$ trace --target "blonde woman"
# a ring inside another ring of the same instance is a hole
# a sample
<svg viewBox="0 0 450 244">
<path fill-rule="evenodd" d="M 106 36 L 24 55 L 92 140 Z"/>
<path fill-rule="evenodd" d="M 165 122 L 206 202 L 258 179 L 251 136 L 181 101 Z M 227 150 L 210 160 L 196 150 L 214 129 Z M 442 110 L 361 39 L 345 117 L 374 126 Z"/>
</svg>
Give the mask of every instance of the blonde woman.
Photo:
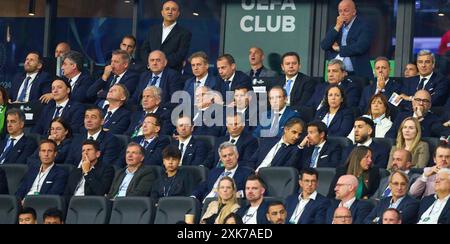
<svg viewBox="0 0 450 244">
<path fill-rule="evenodd" d="M 414 168 L 422 168 L 426 167 L 429 161 L 430 155 L 429 151 L 429 147 L 427 143 L 421 140 L 421 127 L 419 121 L 413 117 L 409 117 L 402 121 L 397 134 L 396 145 L 392 147 L 390 154 L 388 165 L 388 169 L 392 168 L 393 155 L 396 149 L 404 149 L 412 153 L 412 164 Z"/>
<path fill-rule="evenodd" d="M 217 189 L 218 197 L 217 201 L 213 201 L 209 204 L 207 209 L 205 213 L 202 217 L 200 223 L 203 224 L 223 224 L 226 217 L 231 213 L 236 213 L 240 207 L 237 201 L 236 192 L 236 186 L 234 180 L 230 177 L 226 176 L 219 180 Z"/>
</svg>

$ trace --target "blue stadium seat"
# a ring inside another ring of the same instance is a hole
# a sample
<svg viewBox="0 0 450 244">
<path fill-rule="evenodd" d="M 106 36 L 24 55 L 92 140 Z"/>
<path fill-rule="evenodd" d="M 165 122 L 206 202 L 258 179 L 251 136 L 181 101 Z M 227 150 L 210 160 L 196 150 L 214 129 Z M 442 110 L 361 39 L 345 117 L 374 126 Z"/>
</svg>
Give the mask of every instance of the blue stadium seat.
<svg viewBox="0 0 450 244">
<path fill-rule="evenodd" d="M 320 168 L 316 168 L 317 173 L 318 171 L 319 177 L 319 184 L 317 190 L 317 192 L 325 196 L 327 196 L 329 189 L 331 183 L 334 178 L 336 170 L 335 168 L 322 168 L 318 167 Z"/>
</svg>

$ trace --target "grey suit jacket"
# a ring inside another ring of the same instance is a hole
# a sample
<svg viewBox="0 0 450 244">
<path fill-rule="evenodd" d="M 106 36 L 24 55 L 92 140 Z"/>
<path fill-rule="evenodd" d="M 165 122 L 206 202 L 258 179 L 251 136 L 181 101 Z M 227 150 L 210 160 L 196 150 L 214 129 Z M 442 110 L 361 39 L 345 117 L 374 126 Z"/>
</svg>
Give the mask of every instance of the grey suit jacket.
<svg viewBox="0 0 450 244">
<path fill-rule="evenodd" d="M 276 77 L 278 75 L 275 71 L 268 69 L 265 67 L 264 67 L 259 75 L 259 77 Z M 246 72 L 246 74 L 250 76 L 251 71 L 247 71 L 249 72 Z"/>
<path fill-rule="evenodd" d="M 378 188 L 374 195 L 373 194 L 372 199 L 381 199 L 384 192 L 388 186 L 389 184 L 389 176 L 382 179 L 381 180 Z M 420 174 L 410 172 L 409 174 L 408 172 L 409 182 L 409 188 L 415 182 L 417 178 L 421 176 Z"/>
<path fill-rule="evenodd" d="M 151 190 L 153 184 L 157 178 L 157 174 L 154 169 L 144 165 L 141 165 L 135 173 L 127 189 L 126 196 L 148 196 Z M 109 192 L 107 196 L 109 199 L 113 199 L 119 192 L 120 187 L 122 182 L 126 175 L 126 167 L 118 173 L 114 179 Z"/>
</svg>

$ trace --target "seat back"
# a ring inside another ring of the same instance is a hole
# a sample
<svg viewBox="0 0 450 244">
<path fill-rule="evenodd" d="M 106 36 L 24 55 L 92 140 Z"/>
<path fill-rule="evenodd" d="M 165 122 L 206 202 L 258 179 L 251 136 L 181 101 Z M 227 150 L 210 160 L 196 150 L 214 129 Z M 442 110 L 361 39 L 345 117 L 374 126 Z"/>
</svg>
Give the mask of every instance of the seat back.
<svg viewBox="0 0 450 244">
<path fill-rule="evenodd" d="M 203 142 L 207 148 L 207 152 L 210 153 L 211 153 L 214 147 L 215 143 L 215 138 L 214 136 L 202 135 L 195 135 L 194 138 Z"/>
<path fill-rule="evenodd" d="M 124 197 L 122 198 L 118 198 L 114 201 L 111 213 L 110 224 L 149 224 L 153 223 L 154 213 L 154 204 L 150 197 Z"/>
<path fill-rule="evenodd" d="M 7 178 L 9 195 L 10 194 L 15 194 L 19 186 L 22 179 L 28 170 L 28 166 L 23 164 L 3 164 L 5 165 L 0 165 L 0 169 L 1 167 L 5 172 Z"/>
<path fill-rule="evenodd" d="M 16 224 L 17 222 L 17 218 L 19 210 L 18 202 L 17 198 L 13 195 L 0 195 L 0 224 Z"/>
<path fill-rule="evenodd" d="M 29 207 L 33 208 L 36 212 L 37 216 L 37 223 L 42 225 L 43 221 L 43 215 L 46 210 L 52 208 L 56 208 L 60 210 L 64 213 L 66 212 L 64 197 L 57 195 L 30 195 L 25 197 L 24 202 L 24 207 Z"/>
<path fill-rule="evenodd" d="M 267 196 L 285 198 L 290 195 L 298 191 L 298 173 L 297 169 L 290 167 L 268 167 L 264 168 L 261 168 L 258 173 L 265 183 L 267 187 Z"/>
<path fill-rule="evenodd" d="M 190 197 L 164 197 L 159 200 L 154 223 L 157 224 L 174 224 L 179 222 L 183 222 L 186 214 L 195 214 L 195 223 L 199 223 L 200 213 L 200 204 L 197 199 Z"/>
<path fill-rule="evenodd" d="M 395 145 L 395 140 L 394 140 L 390 138 L 372 138 L 373 141 L 377 143 L 381 144 L 386 147 L 390 149 L 391 148 Z"/>
<path fill-rule="evenodd" d="M 187 165 L 179 167 L 179 172 L 185 171 L 187 175 L 192 175 L 193 180 L 193 184 L 186 187 L 190 187 L 189 188 L 187 192 L 192 193 L 195 188 L 202 182 L 206 181 L 208 176 L 209 170 L 208 168 L 203 166 L 190 165 Z"/>
<path fill-rule="evenodd" d="M 317 192 L 325 196 L 328 194 L 329 188 L 331 183 L 334 178 L 335 174 L 335 168 L 319 168 L 321 167 L 317 168 L 316 169 L 319 175 L 319 183 L 317 188 Z"/>
<path fill-rule="evenodd" d="M 431 167 L 432 165 L 433 167 L 434 163 L 433 157 L 434 153 L 440 142 L 439 138 L 427 137 L 422 137 L 421 140 L 427 142 L 428 146 L 429 146 L 430 158 L 427 166 Z"/>
<path fill-rule="evenodd" d="M 70 174 L 75 167 L 73 164 L 58 164 L 58 166 L 62 168 L 70 175 Z"/>
<path fill-rule="evenodd" d="M 104 224 L 108 223 L 110 215 L 111 202 L 103 196 L 77 196 L 72 198 L 68 208 L 66 222 L 68 224 Z"/>
<path fill-rule="evenodd" d="M 346 148 L 352 145 L 352 141 L 345 137 L 341 137 L 329 136 L 327 139 L 328 141 L 333 142 L 340 145 L 342 148 Z"/>
</svg>

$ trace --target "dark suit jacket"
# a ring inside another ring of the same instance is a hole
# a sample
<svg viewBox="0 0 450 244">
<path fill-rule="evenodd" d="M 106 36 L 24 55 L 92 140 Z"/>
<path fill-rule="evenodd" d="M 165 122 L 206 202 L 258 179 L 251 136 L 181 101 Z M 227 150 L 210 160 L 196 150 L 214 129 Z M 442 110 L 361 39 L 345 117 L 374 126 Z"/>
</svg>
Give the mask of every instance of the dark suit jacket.
<svg viewBox="0 0 450 244">
<path fill-rule="evenodd" d="M 432 195 L 425 197 L 420 201 L 420 205 L 418 213 L 418 219 L 419 221 L 421 217 L 431 206 L 436 200 L 436 199 L 435 195 Z M 449 219 L 450 213 L 450 201 L 447 201 L 447 202 L 438 220 L 438 224 L 450 224 L 450 217 Z"/>
<path fill-rule="evenodd" d="M 205 161 L 207 157 L 207 148 L 202 141 L 198 140 L 193 137 L 191 137 L 191 138 L 188 145 L 184 145 L 184 151 L 185 149 L 184 156 L 182 161 L 182 165 L 205 165 L 206 163 Z M 179 148 L 179 141 L 173 141 L 171 144 Z"/>
<path fill-rule="evenodd" d="M 177 23 L 162 44 L 162 24 L 153 25 L 150 29 L 150 33 L 149 37 L 143 44 L 141 50 L 141 60 L 147 60 L 148 54 L 155 50 L 160 50 L 164 52 L 167 58 L 168 62 L 167 66 L 178 71 L 181 71 L 183 62 L 187 56 L 190 46 L 191 39 L 192 35 L 190 31 L 182 27 Z"/>
<path fill-rule="evenodd" d="M 37 75 L 32 84 L 30 91 L 29 101 L 37 101 L 43 95 L 47 93 L 51 92 L 51 75 L 46 72 L 41 71 Z M 21 86 L 25 79 L 27 77 L 25 73 L 21 73 L 16 75 L 13 80 L 10 88 L 8 94 L 12 102 L 17 101 L 19 94 L 18 94 Z"/>
<path fill-rule="evenodd" d="M 294 110 L 287 106 L 279 121 L 279 127 L 277 137 L 281 137 L 284 131 L 284 127 L 287 122 L 292 118 L 296 117 L 297 118 L 301 118 L 301 116 L 298 112 Z M 268 124 L 269 125 L 262 125 L 260 120 L 258 126 L 253 132 L 253 136 L 257 138 L 262 136 L 261 132 L 263 132 L 260 130 L 265 130 L 268 134 L 271 126 L 271 121 L 273 120 L 272 115 L 273 117 L 273 111 L 271 110 L 262 113 L 261 118 L 265 118 L 267 120 Z"/>
<path fill-rule="evenodd" d="M 294 83 L 294 85 L 291 90 L 290 99 L 290 107 L 291 107 L 295 110 L 299 109 L 300 107 L 305 106 L 308 101 L 311 97 L 314 92 L 315 88 L 315 82 L 308 76 L 302 73 L 298 73 L 298 74 Z M 286 83 L 286 78 L 283 76 L 279 81 L 279 86 L 284 87 Z"/>
<path fill-rule="evenodd" d="M 194 92 L 195 83 L 197 79 L 198 78 L 194 77 L 189 79 L 185 82 L 185 84 L 183 90 L 189 93 L 190 96 L 192 100 L 192 105 L 194 102 L 194 98 L 195 98 L 194 94 L 195 90 Z M 205 86 L 206 86 L 211 89 L 216 90 L 219 83 L 219 79 L 213 75 L 214 74 L 209 73 L 205 82 Z"/>
<path fill-rule="evenodd" d="M 387 147 L 383 144 L 378 143 L 374 141 L 372 141 L 372 142 L 369 146 L 372 150 L 372 157 L 373 165 L 379 168 L 386 168 L 388 163 L 389 157 L 390 152 L 391 148 Z M 356 146 L 356 144 L 353 145 L 344 149 L 343 152 L 342 161 L 346 161 L 351 152 Z"/>
<path fill-rule="evenodd" d="M 177 91 L 182 90 L 184 85 L 181 81 L 181 77 L 178 72 L 169 68 L 165 68 L 163 71 L 162 76 L 159 74 L 160 78 L 160 82 L 159 87 L 162 91 L 161 104 L 165 105 L 169 103 L 171 99 L 171 95 Z M 152 80 L 153 73 L 150 71 L 146 71 L 140 75 L 139 82 L 136 89 L 131 98 L 131 103 L 136 104 L 140 106 L 140 102 L 142 98 L 142 94 L 143 90 L 147 87 L 148 83 Z"/>
<path fill-rule="evenodd" d="M 362 90 L 361 84 L 356 81 L 354 81 L 349 78 L 345 78 L 341 83 L 340 86 L 344 91 L 346 96 L 347 102 L 347 107 L 357 107 L 360 101 Z M 317 84 L 315 88 L 314 93 L 311 98 L 305 105 L 314 109 L 317 109 L 324 99 L 326 91 L 330 83 L 326 82 Z"/>
<path fill-rule="evenodd" d="M 166 173 L 161 177 L 156 180 L 152 187 L 151 194 L 151 198 L 157 202 L 159 198 L 163 197 L 178 196 L 190 196 L 192 187 L 193 187 L 194 183 L 193 177 L 185 171 L 178 170 L 175 176 L 171 177 L 170 180 Z"/>
<path fill-rule="evenodd" d="M 203 182 L 193 191 L 192 195 L 196 197 L 199 201 L 203 201 L 204 198 L 210 193 L 213 188 L 215 183 L 224 171 L 224 168 L 214 168 L 209 172 L 207 180 Z M 238 166 L 234 175 L 232 175 L 237 187 L 236 191 L 242 191 L 244 190 L 247 177 L 254 173 L 252 170 L 246 167 Z"/>
<path fill-rule="evenodd" d="M 431 94 L 432 102 L 432 106 L 444 106 L 448 97 L 449 93 L 449 82 L 446 77 L 442 75 L 438 72 L 434 72 L 430 79 L 427 83 L 424 88 L 426 90 Z M 403 85 L 401 91 L 404 95 L 413 96 L 417 90 L 418 86 L 420 82 L 420 76 L 414 76 L 404 80 Z"/>
<path fill-rule="evenodd" d="M 377 88 L 377 84 L 376 80 L 370 85 L 366 86 L 363 90 L 361 98 L 359 102 L 359 107 L 360 111 L 362 114 L 366 114 L 366 113 L 369 108 L 370 104 L 369 105 L 370 100 L 375 94 Z M 387 99 L 387 100 L 391 97 L 394 92 L 399 93 L 401 88 L 401 81 L 397 81 L 391 78 L 389 78 L 389 80 L 385 87 L 381 92 Z"/>
<path fill-rule="evenodd" d="M 424 120 L 420 122 L 422 131 L 422 137 L 439 137 L 440 133 L 443 129 L 442 130 L 443 127 L 439 118 L 439 117 L 434 114 L 430 112 L 424 117 Z M 386 133 L 386 137 L 395 139 L 397 136 L 397 134 L 401 124 L 405 118 L 413 116 L 413 112 L 403 112 L 398 114 L 390 130 Z"/>
<path fill-rule="evenodd" d="M 352 216 L 353 224 L 363 224 L 365 219 L 370 213 L 373 208 L 373 207 L 369 202 L 360 200 L 355 200 L 355 202 L 351 205 L 350 209 Z M 334 212 L 339 205 L 341 201 L 333 199 L 331 202 L 330 206 L 327 211 L 326 223 L 328 224 L 332 224 Z"/>
<path fill-rule="evenodd" d="M 233 91 L 238 87 L 246 87 L 249 91 L 253 91 L 251 80 L 251 78 L 246 74 L 241 71 L 236 71 L 232 81 L 231 82 L 231 88 L 229 89 L 222 78 L 220 78 L 219 76 L 217 85 L 215 89 L 220 92 L 221 92 L 224 102 L 228 104 L 228 102 L 226 99 L 226 92 L 229 91 Z M 234 97 L 230 97 L 231 100 Z"/>
<path fill-rule="evenodd" d="M 27 158 L 33 154 L 35 150 L 38 146 L 35 141 L 35 140 L 24 135 L 19 141 L 17 141 L 13 148 L 11 150 L 7 155 L 5 159 L 4 164 L 26 164 L 27 160 Z M 1 154 L 6 146 L 9 136 L 6 136 L 5 139 L 1 140 L 0 145 L 0 154 Z"/>
<path fill-rule="evenodd" d="M 0 194 L 9 194 L 7 178 L 4 170 L 0 168 Z"/>
<path fill-rule="evenodd" d="M 72 142 L 72 138 L 70 138 L 63 140 L 57 147 L 57 154 L 55 160 L 54 159 L 55 164 L 63 164 L 68 156 L 69 153 L 71 149 Z M 29 166 L 32 165 L 40 165 L 39 151 L 39 147 L 37 147 L 33 154 L 27 159 L 27 163 Z"/>
<path fill-rule="evenodd" d="M 64 189 L 66 184 L 68 173 L 61 167 L 57 165 L 54 165 L 43 182 L 43 184 L 40 190 L 40 195 L 61 195 L 64 193 Z M 30 190 L 35 180 L 38 175 L 40 168 L 40 164 L 39 166 L 31 167 L 30 168 L 22 180 L 18 189 L 15 195 L 20 199 L 23 199 Z"/>
<path fill-rule="evenodd" d="M 153 184 L 157 178 L 157 172 L 152 168 L 150 168 L 142 164 L 136 171 L 127 189 L 126 196 L 147 196 L 150 194 L 151 190 Z M 107 194 L 107 198 L 112 199 L 119 193 L 119 189 L 122 182 L 126 175 L 127 168 L 124 168 L 116 174 L 112 183 L 109 193 Z"/>
<path fill-rule="evenodd" d="M 402 224 L 415 224 L 417 221 L 417 215 L 419 208 L 419 201 L 413 198 L 408 195 L 406 195 L 396 209 L 400 211 L 402 219 Z M 382 220 L 384 211 L 390 207 L 392 197 L 388 197 L 380 200 L 380 201 L 367 217 L 364 221 L 365 224 L 370 224 L 375 223 L 382 224 Z"/>
<path fill-rule="evenodd" d="M 271 163 L 271 167 L 278 167 L 282 166 L 291 167 L 297 167 L 298 162 L 301 157 L 301 152 L 297 145 L 290 145 L 285 148 L 280 147 L 274 157 Z M 250 164 L 246 166 L 256 169 L 263 161 L 272 148 L 281 140 L 277 137 L 273 137 L 271 138 L 264 138 L 260 140 L 260 144 L 258 148 L 250 160 Z"/>
<path fill-rule="evenodd" d="M 380 184 L 377 190 L 373 196 L 371 197 L 374 199 L 378 199 L 378 200 L 382 198 L 384 193 L 386 189 L 389 185 L 389 176 L 387 177 L 385 177 L 380 180 Z M 421 176 L 422 175 L 414 172 L 415 171 L 410 171 L 408 172 L 409 182 L 409 188 L 414 183 L 417 178 Z"/>
<path fill-rule="evenodd" d="M 217 104 L 213 104 L 204 111 L 199 110 L 196 108 L 194 109 L 193 118 L 193 123 L 194 127 L 193 131 L 193 135 L 204 135 L 217 137 L 224 136 L 226 129 L 223 125 L 225 124 L 223 120 L 223 107 Z M 200 116 L 195 117 L 198 112 Z"/>
<path fill-rule="evenodd" d="M 346 41 L 347 45 L 343 47 L 341 42 L 344 26 L 338 33 L 334 28 L 334 26 L 330 28 L 325 37 L 320 44 L 321 48 L 326 51 L 326 56 L 327 60 L 334 59 L 338 54 L 342 57 L 350 57 L 355 74 L 369 79 L 373 79 L 373 75 L 369 58 L 369 53 L 370 45 L 372 40 L 369 26 L 358 15 L 350 28 Z M 338 42 L 341 51 L 338 53 L 333 50 L 332 46 L 334 42 Z"/>
<path fill-rule="evenodd" d="M 66 106 L 63 110 L 60 117 L 71 127 L 73 133 L 79 133 L 80 129 L 84 126 L 84 106 L 70 99 Z M 44 106 L 39 118 L 32 130 L 33 133 L 44 135 L 48 135 L 52 120 L 56 110 L 56 104 L 54 100 L 51 100 L 48 104 Z"/>
<path fill-rule="evenodd" d="M 354 116 L 353 112 L 349 109 L 341 106 L 335 115 L 330 124 L 328 127 L 328 136 L 333 136 L 346 137 L 351 131 L 353 127 L 354 121 Z M 322 121 L 328 112 L 329 111 L 327 107 L 322 107 L 321 109 L 317 111 L 315 116 L 315 120 L 319 120 Z"/>
<path fill-rule="evenodd" d="M 111 74 L 107 80 L 108 81 L 104 81 L 101 77 L 90 86 L 86 93 L 87 99 L 91 101 L 95 101 L 96 104 L 106 99 L 108 91 L 109 91 L 111 83 L 115 74 Z M 139 80 L 139 74 L 136 73 L 129 70 L 127 70 L 122 77 L 118 83 L 125 85 L 128 90 L 129 94 L 133 94 L 135 90 Z"/>
<path fill-rule="evenodd" d="M 108 129 L 111 134 L 124 134 L 129 127 L 130 122 L 131 112 L 122 106 L 116 110 L 112 115 L 111 117 L 103 126 L 104 129 Z M 108 110 L 104 110 L 104 114 L 106 115 Z"/>
<path fill-rule="evenodd" d="M 87 71 L 83 71 L 76 82 L 75 83 L 74 87 L 71 91 L 70 97 L 72 101 L 74 101 L 80 103 L 91 103 L 95 102 L 95 98 L 94 100 L 89 100 L 86 93 L 89 88 L 93 83 L 94 82 L 92 78 L 88 72 Z M 65 78 L 66 81 L 70 80 L 67 78 Z"/>
<path fill-rule="evenodd" d="M 114 168 L 110 165 L 103 165 L 99 162 L 85 177 L 85 183 L 84 190 L 85 196 L 97 195 L 98 196 L 103 196 L 108 193 L 114 176 Z M 78 185 L 83 177 L 82 170 L 81 168 L 75 168 L 70 172 L 64 194 L 67 199 L 74 195 Z"/>
<path fill-rule="evenodd" d="M 170 144 L 170 143 L 169 139 L 165 137 L 161 137 L 157 136 L 145 149 L 145 155 L 144 164 L 147 165 L 157 165 L 161 166 L 163 165 L 163 161 L 162 152 L 164 148 Z M 139 136 L 134 138 L 131 140 L 139 144 L 144 140 L 144 136 Z"/>
<path fill-rule="evenodd" d="M 330 204 L 330 200 L 318 193 L 315 200 L 310 199 L 310 201 L 306 205 L 304 210 L 301 216 L 296 224 L 325 224 L 326 218 L 326 213 L 328 208 Z M 289 222 L 296 208 L 299 203 L 299 193 L 287 197 L 286 202 L 286 208 L 287 214 L 286 223 L 290 223 Z"/>
<path fill-rule="evenodd" d="M 317 167 L 329 167 L 336 168 L 341 162 L 341 153 L 343 149 L 339 144 L 333 143 L 329 141 L 326 141 L 321 150 L 319 154 L 317 163 Z M 310 166 L 312 155 L 314 150 L 314 146 L 313 146 L 302 149 L 302 158 L 299 163 L 298 168 L 303 169 L 309 168 Z"/>
<path fill-rule="evenodd" d="M 158 134 L 163 135 L 172 135 L 175 129 L 176 128 L 172 125 L 171 118 L 171 110 L 168 108 L 164 107 L 160 107 L 156 110 L 155 114 L 159 117 L 161 124 L 160 133 Z M 131 117 L 131 121 L 129 126 L 125 134 L 129 136 L 133 136 L 134 132 L 141 127 L 146 113 L 144 111 L 140 110 L 133 112 L 133 113 Z"/>
<path fill-rule="evenodd" d="M 368 183 L 368 187 L 364 184 L 361 198 L 367 197 L 369 198 L 375 193 L 378 188 L 380 182 L 381 176 L 380 178 L 379 168 L 372 166 L 369 170 Z M 329 198 L 333 198 L 335 197 L 335 193 L 334 189 L 337 183 L 338 179 L 342 176 L 347 174 L 348 165 L 337 167 L 335 176 L 332 181 L 330 185 L 329 191 L 327 197 Z"/>
<path fill-rule="evenodd" d="M 120 146 L 117 139 L 109 132 L 101 131 L 96 141 L 100 144 L 101 158 L 99 160 L 105 164 L 117 165 L 121 165 L 123 160 L 119 158 L 121 150 Z M 82 143 L 87 140 L 87 133 L 85 130 L 80 134 L 73 138 L 72 145 L 68 156 L 65 162 L 67 164 L 71 164 L 77 167 L 81 161 Z"/>
<path fill-rule="evenodd" d="M 257 224 L 270 224 L 266 216 L 267 210 L 268 212 L 269 202 L 265 200 L 263 200 L 258 208 L 256 212 L 257 214 L 256 219 L 257 217 Z M 238 215 L 243 219 L 247 212 L 251 206 L 249 203 L 248 205 L 242 206 L 240 207 L 236 213 Z"/>
</svg>

